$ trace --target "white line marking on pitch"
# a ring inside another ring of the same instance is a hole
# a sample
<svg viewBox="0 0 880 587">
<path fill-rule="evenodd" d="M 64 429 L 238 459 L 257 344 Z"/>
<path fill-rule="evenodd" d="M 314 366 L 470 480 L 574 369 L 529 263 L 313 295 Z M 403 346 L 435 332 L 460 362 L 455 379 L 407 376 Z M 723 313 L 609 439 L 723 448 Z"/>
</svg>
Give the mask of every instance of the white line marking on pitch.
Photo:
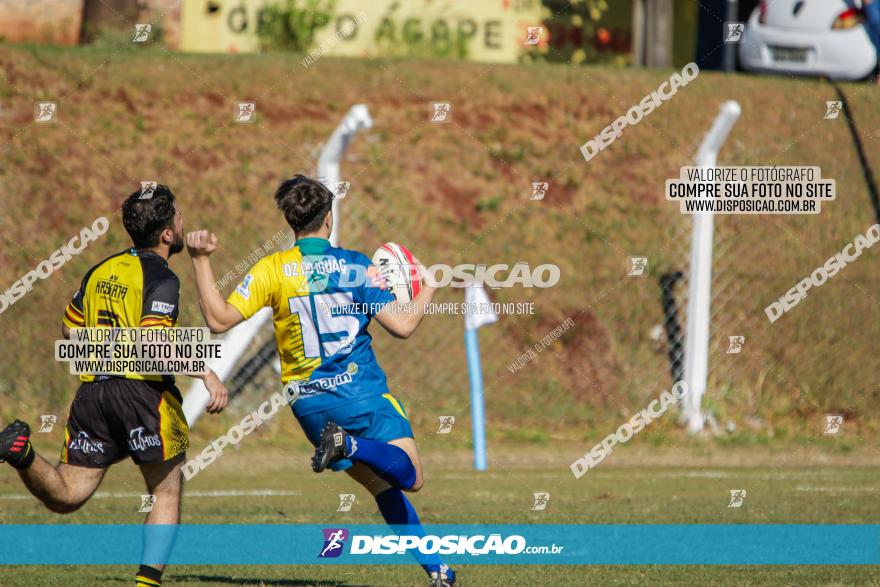
<svg viewBox="0 0 880 587">
<path fill-rule="evenodd" d="M 816 492 L 848 492 L 846 491 L 855 492 L 875 492 L 879 490 L 874 487 L 866 487 L 862 488 L 856 487 L 821 487 L 797 486 L 795 491 Z"/>
<path fill-rule="evenodd" d="M 251 497 L 274 496 L 298 496 L 302 494 L 298 491 L 280 490 L 222 490 L 200 491 L 188 491 L 184 490 L 184 498 L 197 497 Z M 138 493 L 107 492 L 99 492 L 92 496 L 92 499 L 121 499 L 140 498 L 142 494 Z M 11 494 L 9 495 L 0 495 L 0 500 L 22 500 L 35 499 L 31 494 Z"/>
</svg>

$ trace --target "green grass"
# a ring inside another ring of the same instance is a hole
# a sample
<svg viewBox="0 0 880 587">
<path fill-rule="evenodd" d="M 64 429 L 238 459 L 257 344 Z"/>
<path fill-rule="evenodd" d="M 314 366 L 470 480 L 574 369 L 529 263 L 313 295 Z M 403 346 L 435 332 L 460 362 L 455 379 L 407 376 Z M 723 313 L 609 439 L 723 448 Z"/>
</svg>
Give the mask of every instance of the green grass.
<svg viewBox="0 0 880 587">
<path fill-rule="evenodd" d="M 412 499 L 425 523 L 592 524 L 746 524 L 859 524 L 878 519 L 877 454 L 852 458 L 806 453 L 773 456 L 753 450 L 676 452 L 674 461 L 691 463 L 687 466 L 657 466 L 670 459 L 647 445 L 618 450 L 599 468 L 576 481 L 567 470 L 563 449 L 494 453 L 491 470 L 482 474 L 470 469 L 467 451 L 426 449 L 427 486 Z M 230 452 L 188 484 L 186 490 L 195 494 L 184 501 L 184 522 L 215 524 L 326 524 L 333 525 L 382 523 L 369 494 L 342 475 L 315 475 L 307 470 L 307 451 L 270 449 L 245 441 L 240 450 Z M 880 582 L 880 567 L 770 566 L 757 567 L 599 566 L 502 567 L 471 565 L 460 568 L 465 585 L 579 585 L 588 582 L 616 585 L 639 584 L 806 585 L 873 584 Z M 369 572 L 349 566 L 182 566 L 170 568 L 166 576 L 170 585 L 421 585 L 420 570 L 407 566 L 369 567 Z M 0 523 L 139 523 L 143 515 L 137 513 L 141 484 L 136 467 L 126 462 L 111 470 L 97 497 L 78 512 L 62 518 L 49 513 L 33 499 L 10 499 L 25 492 L 16 477 L 4 470 L 0 476 Z M 0 586 L 127 584 L 133 571 L 130 567 L 0 567 Z M 296 493 L 263 497 L 205 497 L 198 492 L 261 489 Z M 530 512 L 534 491 L 548 491 L 552 495 L 547 511 Z M 351 512 L 337 513 L 338 493 L 356 493 L 356 502 Z M 727 508 L 730 489 L 746 489 L 748 493 L 742 509 Z M 723 463 L 749 463 L 729 467 Z"/>
</svg>

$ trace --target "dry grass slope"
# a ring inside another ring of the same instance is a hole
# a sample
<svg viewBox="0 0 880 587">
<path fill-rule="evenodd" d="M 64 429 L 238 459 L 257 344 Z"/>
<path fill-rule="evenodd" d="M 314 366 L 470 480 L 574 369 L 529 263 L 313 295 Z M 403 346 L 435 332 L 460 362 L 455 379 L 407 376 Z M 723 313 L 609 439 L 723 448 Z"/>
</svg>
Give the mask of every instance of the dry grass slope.
<svg viewBox="0 0 880 587">
<path fill-rule="evenodd" d="M 376 125 L 352 144 L 342 171 L 353 187 L 344 204 L 343 244 L 369 252 L 386 239 L 405 243 L 427 263 L 557 263 L 563 276 L 557 288 L 492 291 L 498 301 L 534 301 L 536 315 L 507 318 L 481 332 L 492 438 L 531 441 L 591 437 L 625 419 L 670 383 L 665 355 L 653 348 L 647 332 L 662 320 L 657 277 L 665 270 L 684 268 L 687 222 L 663 196 L 663 183 L 688 162 L 724 99 L 738 99 L 744 114 L 720 156 L 723 164 L 821 165 L 824 174 L 837 180 L 838 198 L 815 217 L 729 217 L 720 219 L 713 346 L 714 381 L 707 400 L 721 421 L 734 420 L 750 439 L 814 436 L 818 417 L 832 411 L 848 414 L 848 434 L 874 437 L 878 427 L 875 341 L 879 334 L 875 251 L 869 252 L 772 326 L 762 309 L 875 221 L 844 120 L 823 121 L 825 102 L 836 97 L 824 82 L 705 73 L 587 165 L 577 147 L 653 90 L 670 72 L 548 66 L 523 67 L 427 62 L 323 60 L 305 71 L 294 56 L 188 56 L 153 51 L 71 50 L 0 45 L 0 206 L 0 283 L 4 289 L 100 215 L 111 219 L 111 232 L 0 316 L 0 415 L 64 412 L 76 382 L 50 357 L 64 306 L 87 267 L 127 245 L 118 210 L 123 197 L 147 178 L 167 183 L 178 193 L 188 228 L 207 227 L 219 232 L 222 247 L 214 259 L 219 277 L 285 226 L 270 197 L 277 181 L 293 173 L 314 170 L 319 147 L 352 103 L 368 103 Z M 378 335 L 380 355 L 419 432 L 434 431 L 437 416 L 455 414 L 465 423 L 469 414 L 461 317 L 433 317 L 411 342 L 399 343 Z M 870 86 L 846 87 L 871 157 L 880 136 L 880 94 Z M 576 326 L 515 375 L 506 366 L 569 316 Z M 171 261 L 183 281 L 183 325 L 201 325 L 186 257 Z M 46 99 L 59 102 L 58 123 L 33 124 L 33 102 Z M 440 125 L 427 122 L 430 100 L 452 101 L 453 123 Z M 651 257 L 651 278 L 627 279 L 628 257 L 639 253 Z M 235 101 L 257 102 L 257 124 L 233 124 Z M 529 202 L 532 180 L 551 180 L 550 194 L 541 202 Z M 725 355 L 727 335 L 744 334 L 748 339 L 742 355 Z M 670 419 L 650 431 L 659 442 L 677 433 Z M 460 291 L 444 291 L 440 301 L 463 301 Z"/>
</svg>

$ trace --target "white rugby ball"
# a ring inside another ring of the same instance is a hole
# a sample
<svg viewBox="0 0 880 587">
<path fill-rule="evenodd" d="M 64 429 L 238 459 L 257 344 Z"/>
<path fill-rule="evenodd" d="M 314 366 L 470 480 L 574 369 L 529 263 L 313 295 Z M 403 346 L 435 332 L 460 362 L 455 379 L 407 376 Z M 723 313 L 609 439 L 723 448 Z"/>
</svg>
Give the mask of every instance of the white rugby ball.
<svg viewBox="0 0 880 587">
<path fill-rule="evenodd" d="M 421 290 L 422 286 L 418 276 L 418 269 L 415 265 L 412 254 L 403 246 L 393 242 L 387 242 L 375 251 L 372 257 L 372 263 L 377 267 L 384 278 L 391 292 L 400 303 L 410 302 Z"/>
</svg>

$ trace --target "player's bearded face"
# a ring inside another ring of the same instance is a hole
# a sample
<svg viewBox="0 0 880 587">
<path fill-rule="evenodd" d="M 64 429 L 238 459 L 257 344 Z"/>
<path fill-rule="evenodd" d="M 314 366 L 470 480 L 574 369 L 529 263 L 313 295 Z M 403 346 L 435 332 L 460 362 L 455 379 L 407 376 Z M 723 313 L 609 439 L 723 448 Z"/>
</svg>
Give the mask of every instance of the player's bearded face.
<svg viewBox="0 0 880 587">
<path fill-rule="evenodd" d="M 179 211 L 176 211 L 173 227 L 173 239 L 169 248 L 169 255 L 173 255 L 179 253 L 183 250 L 185 244 L 184 239 L 183 223 L 182 216 Z"/>
<path fill-rule="evenodd" d="M 175 231 L 173 240 L 170 246 L 169 253 L 171 255 L 177 254 L 183 250 L 184 246 L 184 236 L 182 231 L 179 232 Z"/>
</svg>

